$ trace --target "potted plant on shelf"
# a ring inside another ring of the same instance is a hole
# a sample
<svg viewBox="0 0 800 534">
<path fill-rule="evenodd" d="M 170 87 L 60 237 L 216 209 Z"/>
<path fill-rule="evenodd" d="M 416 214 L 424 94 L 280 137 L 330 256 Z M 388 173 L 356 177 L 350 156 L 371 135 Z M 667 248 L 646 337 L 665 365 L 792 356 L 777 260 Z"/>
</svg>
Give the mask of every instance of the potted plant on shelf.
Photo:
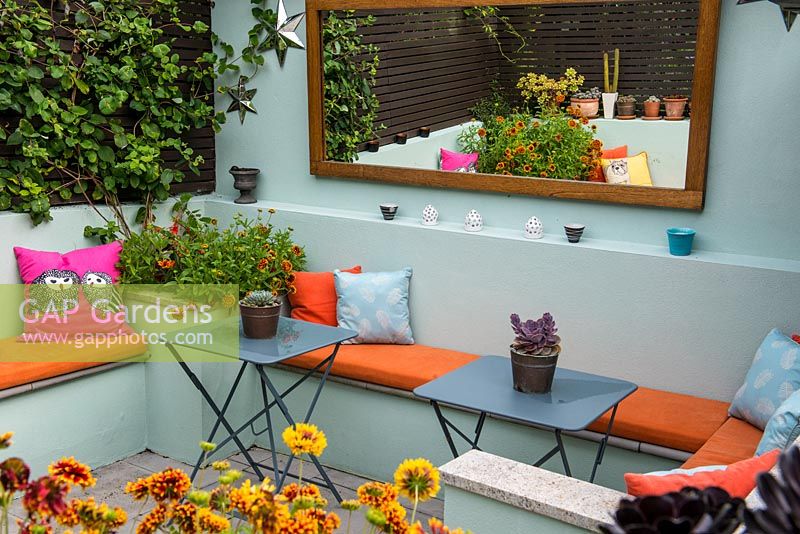
<svg viewBox="0 0 800 534">
<path fill-rule="evenodd" d="M 557 333 L 557 327 L 551 314 L 546 313 L 539 319 L 522 322 L 518 314 L 511 314 L 511 324 L 516 337 L 510 348 L 514 389 L 526 393 L 548 393 L 551 389 L 559 354 L 561 349 L 560 344 L 561 340 Z"/>
<path fill-rule="evenodd" d="M 256 290 L 249 293 L 239 301 L 243 332 L 246 337 L 256 339 L 269 339 L 276 336 L 282 301 L 270 291 Z"/>
<path fill-rule="evenodd" d="M 595 118 L 598 116 L 601 93 L 598 87 L 594 87 L 586 91 L 581 91 L 575 92 L 571 98 L 570 103 L 572 107 L 580 110 L 582 116 L 588 118 Z"/>
<path fill-rule="evenodd" d="M 666 116 L 666 120 L 683 120 L 686 106 L 688 101 L 687 97 L 683 95 L 672 95 L 664 97 Z"/>
<path fill-rule="evenodd" d="M 629 120 L 635 118 L 636 98 L 632 96 L 619 96 L 617 103 L 617 118 L 621 120 Z"/>
<path fill-rule="evenodd" d="M 614 106 L 617 100 L 618 96 L 619 65 L 620 55 L 619 48 L 614 49 L 614 68 L 613 83 L 610 82 L 609 61 L 609 56 L 607 52 L 604 53 L 604 93 L 602 94 L 604 115 L 605 119 L 614 119 Z"/>
<path fill-rule="evenodd" d="M 643 104 L 644 112 L 644 119 L 649 120 L 657 120 L 661 119 L 660 106 L 661 108 L 661 101 L 658 97 L 653 95 L 647 98 Z"/>
</svg>

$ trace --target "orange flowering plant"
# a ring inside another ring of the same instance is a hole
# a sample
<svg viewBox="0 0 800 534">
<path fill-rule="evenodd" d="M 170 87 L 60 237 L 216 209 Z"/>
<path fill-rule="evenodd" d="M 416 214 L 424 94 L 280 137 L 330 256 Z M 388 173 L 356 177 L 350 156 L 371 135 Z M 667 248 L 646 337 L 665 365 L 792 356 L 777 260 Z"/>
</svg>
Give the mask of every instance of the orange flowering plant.
<svg viewBox="0 0 800 534">
<path fill-rule="evenodd" d="M 292 240 L 292 228 L 278 229 L 270 222 L 275 210 L 259 211 L 255 219 L 249 219 L 240 214 L 235 215 L 230 226 L 221 229 L 216 219 L 204 216 L 188 207 L 189 196 L 183 196 L 174 206 L 171 224 L 167 227 L 152 225 L 146 227 L 139 233 L 134 234 L 123 243 L 119 267 L 121 273 L 120 280 L 122 284 L 149 284 L 168 283 L 191 284 L 237 284 L 242 295 L 257 289 L 272 291 L 275 295 L 294 292 L 295 272 L 304 268 L 306 259 L 304 248 Z"/>
<path fill-rule="evenodd" d="M 134 500 L 143 503 L 140 513 L 151 508 L 132 524 L 135 534 L 328 534 L 341 531 L 342 521 L 337 513 L 327 510 L 329 504 L 316 485 L 301 482 L 288 484 L 278 492 L 271 480 L 238 482 L 244 474 L 232 468 L 230 462 L 223 460 L 210 463 L 217 476 L 217 483 L 213 489 L 201 490 L 203 470 L 195 486 L 183 470 L 170 468 L 127 483 L 125 490 Z M 24 534 L 50 534 L 57 530 L 98 534 L 111 534 L 119 531 L 128 521 L 128 515 L 123 509 L 96 502 L 92 496 L 71 497 L 70 493 L 77 488 L 84 490 L 93 486 L 95 481 L 90 469 L 73 458 L 64 458 L 50 465 L 49 474 L 38 479 L 31 479 L 29 467 L 20 458 L 8 458 L 0 463 L 0 532 L 6 534 L 10 531 L 9 506 L 16 493 L 21 494 L 25 517 L 16 521 L 17 530 Z M 401 494 L 415 504 L 435 496 L 439 489 L 439 472 L 427 459 L 405 460 L 395 472 L 395 483 L 367 482 L 357 489 L 357 498 L 341 502 L 341 513 L 346 514 L 345 532 L 350 533 L 352 514 L 363 507 L 370 534 L 465 534 L 462 529 L 450 529 L 437 519 L 429 519 L 427 526 L 407 518 L 407 512 L 399 500 Z M 287 435 L 295 446 L 294 453 L 315 454 L 324 449 L 320 430 L 313 435 Z M 0 435 L 0 450 L 11 445 L 11 433 Z M 204 454 L 213 451 L 215 444 L 200 442 Z M 305 432 L 296 428 L 291 432 Z"/>
</svg>

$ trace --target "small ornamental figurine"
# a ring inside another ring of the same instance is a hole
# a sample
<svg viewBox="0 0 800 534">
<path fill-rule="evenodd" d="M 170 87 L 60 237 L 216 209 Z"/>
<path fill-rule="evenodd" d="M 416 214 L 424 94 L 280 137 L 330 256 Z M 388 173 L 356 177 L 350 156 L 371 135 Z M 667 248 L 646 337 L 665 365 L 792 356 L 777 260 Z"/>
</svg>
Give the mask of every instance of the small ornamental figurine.
<svg viewBox="0 0 800 534">
<path fill-rule="evenodd" d="M 422 225 L 433 226 L 438 224 L 438 212 L 434 206 L 429 204 L 423 209 L 422 216 Z"/>
<path fill-rule="evenodd" d="M 543 225 L 539 218 L 532 216 L 527 222 L 524 227 L 525 237 L 528 239 L 541 239 L 543 236 Z"/>
<path fill-rule="evenodd" d="M 477 211 L 473 209 L 468 212 L 465 218 L 464 228 L 468 232 L 480 232 L 483 228 L 483 220 L 481 215 Z"/>
</svg>

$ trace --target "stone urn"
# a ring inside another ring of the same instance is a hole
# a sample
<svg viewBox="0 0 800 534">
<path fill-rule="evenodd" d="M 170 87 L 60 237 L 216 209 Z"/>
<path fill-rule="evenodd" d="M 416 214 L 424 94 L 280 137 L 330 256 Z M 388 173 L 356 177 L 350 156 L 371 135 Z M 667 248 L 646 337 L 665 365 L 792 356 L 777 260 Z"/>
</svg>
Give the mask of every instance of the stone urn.
<svg viewBox="0 0 800 534">
<path fill-rule="evenodd" d="M 234 165 L 229 171 L 234 179 L 234 188 L 240 192 L 240 197 L 233 201 L 238 204 L 251 204 L 256 202 L 256 198 L 252 196 L 257 184 L 257 178 L 260 173 L 260 169 L 254 168 L 242 168 Z"/>
</svg>

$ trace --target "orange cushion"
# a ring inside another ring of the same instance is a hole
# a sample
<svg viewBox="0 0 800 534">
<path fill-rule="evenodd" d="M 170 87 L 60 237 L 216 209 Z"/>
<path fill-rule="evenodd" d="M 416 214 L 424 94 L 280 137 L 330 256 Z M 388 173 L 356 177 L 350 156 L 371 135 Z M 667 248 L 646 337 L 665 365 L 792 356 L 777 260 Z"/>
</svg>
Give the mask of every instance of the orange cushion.
<svg viewBox="0 0 800 534">
<path fill-rule="evenodd" d="M 617 147 L 602 151 L 602 159 L 609 159 L 628 158 L 628 145 L 622 145 L 624 146 Z M 606 183 L 606 179 L 602 169 L 599 165 L 590 176 L 589 181 Z"/>
<path fill-rule="evenodd" d="M 393 345 L 359 344 L 357 345 L 341 345 L 331 371 L 333 375 L 409 391 L 464 365 L 477 359 L 476 355 L 419 345 Z M 312 368 L 330 354 L 330 349 L 322 349 L 288 360 L 286 364 L 307 369 Z"/>
<path fill-rule="evenodd" d="M 763 432 L 759 429 L 741 420 L 730 417 L 687 462 L 683 463 L 683 468 L 691 468 L 709 465 L 728 465 L 743 459 L 752 457 L 755 453 Z"/>
<path fill-rule="evenodd" d="M 658 390 L 641 387 L 621 403 L 612 430 L 612 435 L 689 452 L 696 452 L 723 424 L 727 418 L 728 403 Z M 611 412 L 607 412 L 588 428 L 597 432 L 605 432 Z"/>
<path fill-rule="evenodd" d="M 291 318 L 332 326 L 337 326 L 336 308 L 337 300 L 333 272 L 296 272 L 295 285 L 297 291 L 293 294 L 289 294 L 289 300 L 292 307 Z M 357 274 L 361 273 L 361 266 L 357 266 L 342 271 Z"/>
<path fill-rule="evenodd" d="M 58 343 L 46 344 L 21 342 L 14 338 L 0 339 L 0 390 L 9 388 L 101 365 L 105 363 L 125 360 L 146 353 L 146 345 L 139 343 L 117 343 L 106 346 L 96 347 L 92 345 L 85 345 L 78 348 L 72 343 Z M 64 361 L 70 359 L 81 361 Z"/>
<path fill-rule="evenodd" d="M 756 488 L 756 478 L 758 474 L 770 470 L 776 463 L 781 450 L 777 449 L 757 457 L 752 457 L 730 465 L 726 469 L 711 471 L 702 471 L 690 474 L 648 475 L 628 473 L 624 475 L 628 493 L 633 496 L 658 495 L 680 490 L 688 486 L 702 489 L 715 486 L 724 489 L 733 497 L 745 498 Z"/>
</svg>

